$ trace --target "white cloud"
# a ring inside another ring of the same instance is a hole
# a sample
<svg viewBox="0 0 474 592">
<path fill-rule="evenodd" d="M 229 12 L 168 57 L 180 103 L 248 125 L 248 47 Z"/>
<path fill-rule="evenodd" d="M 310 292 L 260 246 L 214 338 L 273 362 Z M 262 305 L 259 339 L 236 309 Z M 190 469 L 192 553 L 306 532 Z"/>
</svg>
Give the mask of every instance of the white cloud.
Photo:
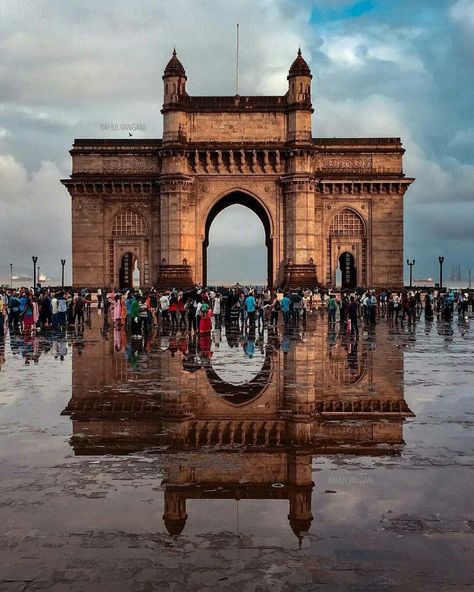
<svg viewBox="0 0 474 592">
<path fill-rule="evenodd" d="M 55 163 L 44 161 L 37 170 L 29 174 L 24 166 L 11 155 L 0 155 L 0 209 L 3 213 L 0 237 L 0 252 L 6 254 L 16 267 L 30 264 L 30 257 L 34 254 L 38 255 L 43 272 L 48 275 L 55 273 L 54 264 L 58 267 L 60 258 L 65 257 L 70 261 L 70 202 L 68 194 L 58 180 L 65 175 L 65 171 L 60 171 Z"/>
<path fill-rule="evenodd" d="M 452 19 L 460 23 L 464 26 L 469 27 L 474 33 L 474 4 L 473 0 L 459 0 L 453 4 L 449 11 L 449 15 L 450 15 Z"/>
</svg>

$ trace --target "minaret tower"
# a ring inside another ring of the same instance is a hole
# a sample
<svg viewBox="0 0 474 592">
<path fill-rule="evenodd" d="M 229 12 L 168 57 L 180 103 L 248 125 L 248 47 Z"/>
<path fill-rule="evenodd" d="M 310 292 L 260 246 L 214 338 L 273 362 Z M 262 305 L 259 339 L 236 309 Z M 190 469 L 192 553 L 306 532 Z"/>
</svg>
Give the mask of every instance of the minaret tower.
<svg viewBox="0 0 474 592">
<path fill-rule="evenodd" d="M 165 69 L 163 77 L 164 85 L 164 105 L 166 105 L 179 102 L 181 98 L 185 96 L 186 92 L 185 86 L 187 78 L 183 66 L 177 57 L 176 49 L 174 47 L 172 56 Z"/>
<path fill-rule="evenodd" d="M 285 219 L 286 231 L 285 265 L 283 271 L 282 285 L 287 289 L 302 288 L 314 288 L 317 283 L 317 272 L 315 264 L 316 254 L 315 202 L 316 183 L 312 168 L 312 143 L 311 116 L 313 111 L 311 103 L 311 83 L 312 77 L 310 69 L 302 55 L 300 48 L 289 70 L 288 79 L 289 86 L 287 94 L 287 151 L 288 157 L 286 174 L 281 178 L 284 194 Z"/>
<path fill-rule="evenodd" d="M 311 115 L 313 111 L 311 103 L 311 85 L 312 75 L 309 67 L 302 55 L 300 47 L 296 58 L 291 65 L 287 79 L 289 85 L 287 98 L 290 109 L 288 132 L 288 141 L 295 141 L 306 142 L 311 141 Z"/>
<path fill-rule="evenodd" d="M 193 284 L 191 267 L 194 263 L 194 217 L 189 214 L 189 206 L 193 176 L 189 174 L 187 163 L 188 121 L 185 106 L 188 97 L 186 91 L 186 73 L 174 49 L 170 60 L 165 68 L 163 76 L 164 87 L 163 118 L 163 147 L 167 147 L 163 152 L 160 185 L 160 261 L 158 283 L 161 287 L 187 287 Z"/>
</svg>

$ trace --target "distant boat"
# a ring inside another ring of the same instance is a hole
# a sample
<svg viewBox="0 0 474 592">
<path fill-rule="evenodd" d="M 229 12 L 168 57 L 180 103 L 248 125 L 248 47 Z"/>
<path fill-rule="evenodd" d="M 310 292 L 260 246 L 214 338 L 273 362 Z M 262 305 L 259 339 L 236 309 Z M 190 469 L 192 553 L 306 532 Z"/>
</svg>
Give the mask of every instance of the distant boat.
<svg viewBox="0 0 474 592">
<path fill-rule="evenodd" d="M 39 277 L 39 282 L 43 282 L 50 281 L 50 277 L 49 279 L 46 275 L 42 274 Z"/>
</svg>

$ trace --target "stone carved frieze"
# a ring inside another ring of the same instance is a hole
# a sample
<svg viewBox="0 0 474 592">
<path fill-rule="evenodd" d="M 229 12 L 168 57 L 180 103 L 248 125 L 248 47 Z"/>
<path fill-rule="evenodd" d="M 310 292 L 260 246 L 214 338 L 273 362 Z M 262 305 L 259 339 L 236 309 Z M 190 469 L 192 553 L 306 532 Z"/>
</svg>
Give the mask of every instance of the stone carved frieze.
<svg viewBox="0 0 474 592">
<path fill-rule="evenodd" d="M 247 150 L 243 149 L 231 150 L 225 150 L 217 149 L 215 150 L 195 150 L 189 153 L 187 159 L 188 170 L 196 174 L 276 174 L 284 172 L 284 159 L 279 150 L 270 150 L 266 149 L 262 150 Z"/>
<path fill-rule="evenodd" d="M 134 157 L 122 156 L 119 158 L 104 158 L 103 163 L 103 172 L 111 174 L 118 173 L 118 174 L 125 173 L 137 174 L 144 173 L 152 173 L 159 172 L 159 168 L 157 160 L 151 157 Z"/>
<path fill-rule="evenodd" d="M 372 159 L 370 156 L 364 157 L 352 157 L 330 156 L 325 156 L 316 163 L 316 169 L 319 171 L 339 173 L 353 172 L 358 173 L 364 173 L 371 172 L 372 168 Z"/>
</svg>

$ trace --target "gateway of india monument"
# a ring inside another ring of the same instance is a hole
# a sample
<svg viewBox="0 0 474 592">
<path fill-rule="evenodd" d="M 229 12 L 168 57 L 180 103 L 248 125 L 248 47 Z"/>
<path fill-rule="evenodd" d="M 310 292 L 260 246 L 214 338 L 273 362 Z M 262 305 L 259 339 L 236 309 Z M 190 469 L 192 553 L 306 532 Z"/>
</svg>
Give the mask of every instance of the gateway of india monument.
<svg viewBox="0 0 474 592">
<path fill-rule="evenodd" d="M 73 286 L 80 287 L 182 287 L 207 283 L 207 250 L 211 222 L 225 207 L 239 203 L 255 211 L 264 225 L 268 257 L 267 284 L 286 288 L 340 285 L 343 289 L 361 286 L 400 288 L 403 284 L 403 195 L 413 179 L 404 177 L 402 162 L 404 151 L 399 138 L 314 138 L 312 134 L 311 70 L 299 50 L 288 72 L 288 90 L 283 96 L 189 96 L 185 69 L 174 51 L 164 71 L 163 139 L 76 139 L 72 149 L 72 175 L 62 181 L 72 197 Z"/>
</svg>

